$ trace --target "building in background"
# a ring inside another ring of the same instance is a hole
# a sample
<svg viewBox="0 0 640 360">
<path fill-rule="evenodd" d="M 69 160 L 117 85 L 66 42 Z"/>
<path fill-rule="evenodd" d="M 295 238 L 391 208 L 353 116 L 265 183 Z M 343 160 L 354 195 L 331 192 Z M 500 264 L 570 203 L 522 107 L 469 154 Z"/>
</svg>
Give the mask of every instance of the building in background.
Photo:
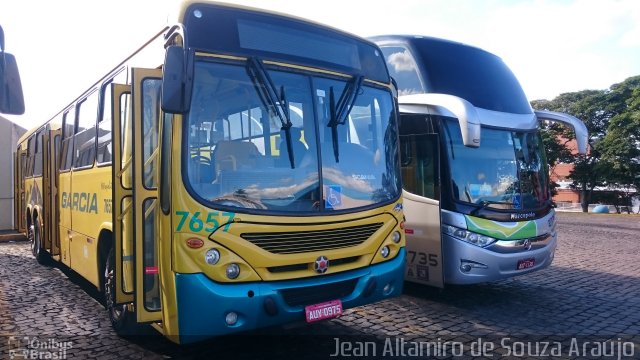
<svg viewBox="0 0 640 360">
<path fill-rule="evenodd" d="M 17 141 L 27 130 L 15 124 L 4 117 L 0 116 L 0 137 L 3 137 L 0 141 L 0 231 L 5 230 L 10 230 L 14 228 L 14 218 L 13 214 L 14 204 L 14 190 L 13 186 L 14 180 L 14 165 L 15 153 Z"/>
</svg>

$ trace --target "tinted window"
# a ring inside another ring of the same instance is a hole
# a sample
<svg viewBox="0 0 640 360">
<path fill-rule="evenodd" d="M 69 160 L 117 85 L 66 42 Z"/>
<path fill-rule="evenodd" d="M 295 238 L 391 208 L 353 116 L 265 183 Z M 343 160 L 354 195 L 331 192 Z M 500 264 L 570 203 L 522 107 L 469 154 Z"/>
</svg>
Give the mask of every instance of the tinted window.
<svg viewBox="0 0 640 360">
<path fill-rule="evenodd" d="M 531 114 L 531 108 L 519 83 L 511 71 L 499 57 L 480 49 L 457 43 L 427 38 L 414 39 L 412 44 L 416 52 L 415 57 L 425 73 L 424 83 L 428 92 L 455 95 L 468 101 L 477 107 L 496 111 L 523 114 Z"/>
<path fill-rule="evenodd" d="M 189 6 L 184 21 L 188 39 L 191 47 L 213 51 L 237 54 L 247 54 L 282 59 L 317 67 L 330 67 L 353 73 L 359 73 L 368 78 L 387 83 L 389 78 L 385 64 L 377 46 L 333 29 L 322 27 L 299 20 L 276 15 L 256 13 L 249 10 L 230 9 L 224 6 L 196 4 Z M 199 10 L 200 17 L 194 15 L 195 9 Z"/>
<path fill-rule="evenodd" d="M 399 95 L 407 95 L 425 92 L 416 62 L 408 49 L 400 46 L 390 46 L 388 47 L 382 47 L 381 49 L 387 63 L 390 75 L 396 80 L 398 87 Z"/>
</svg>

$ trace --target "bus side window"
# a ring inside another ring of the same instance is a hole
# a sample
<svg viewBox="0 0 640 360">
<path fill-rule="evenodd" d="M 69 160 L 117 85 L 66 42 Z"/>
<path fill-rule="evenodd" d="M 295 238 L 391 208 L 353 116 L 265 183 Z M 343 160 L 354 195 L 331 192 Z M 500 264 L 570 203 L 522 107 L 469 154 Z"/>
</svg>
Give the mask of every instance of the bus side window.
<svg viewBox="0 0 640 360">
<path fill-rule="evenodd" d="M 33 171 L 33 176 L 42 176 L 43 166 L 42 159 L 43 161 L 43 139 L 44 129 L 37 132 L 35 139 L 35 152 L 33 158 L 33 163 L 32 167 Z"/>
<path fill-rule="evenodd" d="M 74 168 L 92 167 L 95 159 L 96 135 L 96 125 L 98 105 L 98 91 L 94 90 L 88 97 L 81 101 L 78 107 L 77 127 L 74 137 L 74 142 L 76 147 L 74 161 Z"/>
<path fill-rule="evenodd" d="M 69 170 L 71 168 L 73 151 L 73 138 L 75 118 L 75 107 L 73 107 L 64 114 L 63 123 L 63 135 L 60 165 L 60 170 L 63 171 Z"/>
<path fill-rule="evenodd" d="M 400 127 L 401 164 L 403 179 L 403 186 L 405 190 L 414 194 L 436 200 L 440 199 L 438 144 L 438 136 L 431 120 L 423 115 L 418 115 L 402 114 L 402 119 Z"/>
<path fill-rule="evenodd" d="M 96 160 L 99 165 L 104 165 L 111 164 L 112 160 L 112 122 L 113 118 L 112 99 L 112 90 L 111 85 L 113 82 L 122 84 L 126 83 L 126 79 L 127 73 L 124 67 L 118 70 L 120 71 L 114 77 L 108 80 L 102 85 L 100 93 L 100 98 L 98 118 L 97 141 L 97 145 Z"/>
<path fill-rule="evenodd" d="M 33 170 L 35 150 L 35 138 L 36 137 L 32 136 L 28 139 L 27 146 L 27 155 L 26 166 L 24 171 L 25 175 L 25 177 L 32 177 L 33 175 Z"/>
<path fill-rule="evenodd" d="M 421 93 L 425 93 L 425 86 L 421 81 L 421 77 L 416 62 L 409 49 L 402 46 L 397 45 L 395 46 L 386 46 L 381 48 L 386 60 L 389 65 L 388 69 L 390 74 L 396 81 L 398 85 L 399 95 L 405 95 Z"/>
</svg>

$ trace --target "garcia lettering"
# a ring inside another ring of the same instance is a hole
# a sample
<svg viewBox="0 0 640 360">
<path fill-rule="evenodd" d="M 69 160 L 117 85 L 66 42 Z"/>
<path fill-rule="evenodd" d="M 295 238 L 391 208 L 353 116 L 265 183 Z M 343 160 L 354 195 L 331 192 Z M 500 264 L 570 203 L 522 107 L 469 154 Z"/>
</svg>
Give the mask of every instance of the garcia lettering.
<svg viewBox="0 0 640 360">
<path fill-rule="evenodd" d="M 69 193 L 63 192 L 61 198 L 61 208 L 68 208 L 73 211 L 77 211 L 87 213 L 91 213 L 98 214 L 97 197 L 97 193 Z"/>
</svg>

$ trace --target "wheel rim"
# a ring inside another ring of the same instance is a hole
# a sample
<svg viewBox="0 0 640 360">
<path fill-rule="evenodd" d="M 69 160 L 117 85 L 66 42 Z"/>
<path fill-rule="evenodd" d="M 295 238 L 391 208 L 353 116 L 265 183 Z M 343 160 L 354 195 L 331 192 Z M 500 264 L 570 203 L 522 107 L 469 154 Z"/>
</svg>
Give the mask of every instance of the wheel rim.
<svg viewBox="0 0 640 360">
<path fill-rule="evenodd" d="M 116 321 L 120 319 L 124 315 L 126 305 L 121 305 L 119 306 L 115 304 L 115 280 L 114 269 L 110 260 L 105 273 L 105 295 L 107 304 L 107 309 L 109 310 L 111 318 Z"/>
<path fill-rule="evenodd" d="M 32 224 L 28 229 L 27 234 L 28 239 L 30 242 L 31 249 L 32 255 L 36 256 L 37 255 L 36 251 L 35 236 L 34 231 L 35 233 L 35 228 Z"/>
</svg>

